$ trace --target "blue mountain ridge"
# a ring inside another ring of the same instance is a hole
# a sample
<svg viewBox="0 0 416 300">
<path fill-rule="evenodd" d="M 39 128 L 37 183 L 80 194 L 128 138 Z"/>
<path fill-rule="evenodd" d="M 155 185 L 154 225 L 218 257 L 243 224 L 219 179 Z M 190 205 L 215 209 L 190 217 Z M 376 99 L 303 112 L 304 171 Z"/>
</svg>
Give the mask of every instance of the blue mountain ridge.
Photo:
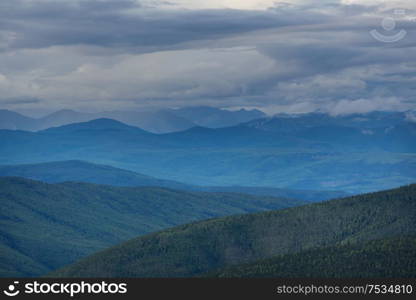
<svg viewBox="0 0 416 300">
<path fill-rule="evenodd" d="M 153 134 L 113 120 L 103 119 L 63 126 L 35 133 L 19 131 L 0 130 L 0 164 L 23 164 L 70 160 L 83 160 L 112 166 L 171 180 L 205 186 L 256 186 L 304 190 L 342 190 L 353 193 L 358 193 L 391 188 L 412 182 L 416 177 L 416 123 L 409 121 L 404 115 L 382 113 L 350 117 L 333 117 L 316 114 L 294 117 L 280 117 L 263 119 L 230 127 L 215 129 L 195 127 L 185 131 L 166 134 Z M 290 122 L 295 123 L 290 131 Z"/>
</svg>

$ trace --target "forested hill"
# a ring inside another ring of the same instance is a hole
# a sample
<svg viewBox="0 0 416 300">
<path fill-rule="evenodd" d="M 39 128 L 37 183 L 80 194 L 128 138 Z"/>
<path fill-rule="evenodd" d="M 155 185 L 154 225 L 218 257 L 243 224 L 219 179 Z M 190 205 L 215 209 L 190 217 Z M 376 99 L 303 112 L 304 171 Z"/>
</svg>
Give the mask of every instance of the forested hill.
<svg viewBox="0 0 416 300">
<path fill-rule="evenodd" d="M 304 251 L 299 253 L 282 255 L 269 259 L 256 262 L 252 264 L 231 267 L 227 269 L 219 270 L 204 275 L 204 277 L 233 278 L 416 278 L 416 237 L 400 237 L 398 238 L 393 238 L 369 241 L 364 243 L 340 245 Z"/>
<path fill-rule="evenodd" d="M 224 216 L 284 208 L 306 203 L 293 199 L 251 196 L 242 194 L 222 193 L 189 192 L 153 187 L 142 187 L 130 188 L 80 183 L 49 184 L 21 178 L 6 178 L 0 178 L 0 277 L 31 276 L 40 275 L 110 246 L 126 241 L 136 236 L 195 221 Z"/>
<path fill-rule="evenodd" d="M 391 238 L 416 234 L 416 184 L 396 189 L 363 195 L 277 211 L 224 218 L 186 225 L 138 238 L 86 258 L 74 264 L 53 273 L 52 276 L 73 277 L 186 277 L 200 275 L 213 270 L 229 266 L 249 263 L 279 255 L 297 253 L 318 248 L 329 247 L 345 244 L 357 244 L 372 240 Z"/>
</svg>

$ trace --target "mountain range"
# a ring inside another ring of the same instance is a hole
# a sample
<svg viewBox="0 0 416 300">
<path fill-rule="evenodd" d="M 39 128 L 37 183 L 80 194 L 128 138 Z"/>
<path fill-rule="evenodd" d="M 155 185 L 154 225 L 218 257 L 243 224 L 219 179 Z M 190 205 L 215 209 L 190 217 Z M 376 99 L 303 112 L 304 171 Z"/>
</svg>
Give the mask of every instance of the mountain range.
<svg viewBox="0 0 416 300">
<path fill-rule="evenodd" d="M 138 173 L 109 166 L 91 163 L 83 161 L 62 161 L 57 162 L 23 165 L 18 165 L 0 166 L 0 177 L 20 177 L 50 183 L 79 182 L 126 187 L 161 187 L 191 191 L 236 193 L 252 195 L 297 199 L 310 202 L 323 201 L 348 195 L 341 191 L 323 191 L 282 189 L 266 187 L 218 186 L 199 186 L 182 183 L 174 181 L 159 179 Z"/>
<path fill-rule="evenodd" d="M 249 110 L 243 109 L 231 111 L 229 110 L 210 107 L 198 106 L 200 107 L 187 107 L 170 110 L 169 111 L 175 115 L 183 118 L 192 122 L 197 126 L 209 128 L 217 128 L 230 127 L 238 124 L 247 122 L 253 120 L 264 118 L 266 117 L 266 114 L 259 110 L 253 109 Z"/>
<path fill-rule="evenodd" d="M 158 135 L 111 119 L 101 119 L 51 128 L 37 132 L 9 130 L 0 130 L 0 165 L 42 163 L 55 161 L 82 160 L 115 167 L 173 181 L 202 186 L 232 186 L 265 187 L 301 190 L 340 190 L 352 193 L 361 193 L 391 188 L 414 182 L 416 178 L 416 124 L 403 113 L 390 113 L 379 112 L 363 115 L 333 117 L 321 114 L 310 114 L 298 116 L 280 116 L 252 121 L 231 127 L 217 128 L 194 127 L 184 131 Z"/>
<path fill-rule="evenodd" d="M 134 237 L 191 222 L 222 216 L 255 212 L 289 207 L 306 203 L 295 199 L 254 196 L 231 193 L 214 193 L 183 191 L 153 187 L 117 187 L 84 183 L 71 183 L 51 184 L 15 177 L 2 177 L 0 181 L 0 199 L 1 203 L 0 216 L 0 277 L 38 276 L 93 253 L 122 242 Z"/>
<path fill-rule="evenodd" d="M 119 121 L 129 125 L 138 127 L 153 133 L 166 133 L 185 130 L 197 126 L 201 126 L 215 128 L 231 126 L 267 116 L 259 110 L 248 110 L 242 109 L 238 111 L 231 111 L 209 107 L 188 107 L 190 108 L 170 109 L 158 109 L 142 111 L 110 111 L 98 113 L 82 113 L 67 109 L 58 111 L 45 116 L 41 118 L 31 118 L 18 113 L 6 110 L 0 110 L 0 129 L 20 130 L 29 131 L 37 131 L 47 129 L 53 127 L 57 127 L 74 123 L 88 122 L 97 119 L 105 118 Z"/>
<path fill-rule="evenodd" d="M 39 276 L 52 271 L 51 276 L 74 277 L 372 277 L 414 277 L 415 255 L 416 185 L 402 186 L 416 182 L 416 125 L 413 112 L 400 113 L 382 112 L 344 116 L 332 116 L 319 113 L 266 117 L 256 110 L 230 111 L 200 107 L 144 112 L 146 118 L 135 112 L 113 112 L 103 115 L 61 111 L 40 119 L 33 119 L 11 112 L 0 111 L 0 129 L 0 144 L 0 252 L 0 277 Z"/>
<path fill-rule="evenodd" d="M 376 276 L 397 278 L 401 276 L 414 278 L 416 261 L 414 255 L 416 251 L 416 185 L 409 185 L 402 188 L 274 211 L 215 219 L 189 224 L 142 236 L 80 260 L 76 263 L 51 273 L 50 276 L 69 277 L 182 277 L 205 276 L 209 274 L 214 277 L 297 277 L 367 277 Z"/>
</svg>

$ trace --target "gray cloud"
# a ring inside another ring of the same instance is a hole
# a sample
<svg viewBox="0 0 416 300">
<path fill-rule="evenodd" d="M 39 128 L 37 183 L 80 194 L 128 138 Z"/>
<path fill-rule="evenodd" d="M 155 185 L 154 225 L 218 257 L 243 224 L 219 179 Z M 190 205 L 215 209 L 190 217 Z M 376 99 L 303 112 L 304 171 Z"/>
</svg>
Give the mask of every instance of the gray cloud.
<svg viewBox="0 0 416 300">
<path fill-rule="evenodd" d="M 376 27 L 384 34 L 395 34 L 380 29 L 381 18 L 392 12 L 383 10 L 381 6 L 345 5 L 333 1 L 310 5 L 279 5 L 263 11 L 221 9 L 209 10 L 165 10 L 132 0 L 105 1 L 89 0 L 30 2 L 26 0 L 2 0 L 0 6 L 0 105 L 12 108 L 38 108 L 42 106 L 61 108 L 106 109 L 135 108 L 143 106 L 174 106 L 207 104 L 225 107 L 259 107 L 271 112 L 299 112 L 321 110 L 335 114 L 383 110 L 407 110 L 416 108 L 415 90 L 416 72 L 416 23 L 406 18 L 397 24 L 408 32 L 406 39 L 394 44 L 384 44 L 372 38 L 368 32 Z M 38 101 L 14 101 L 14 99 L 42 99 Z"/>
<path fill-rule="evenodd" d="M 296 19 L 291 15 L 283 15 L 270 11 L 247 11 L 226 9 L 208 10 L 176 10 L 170 11 L 154 9 L 132 0 L 103 1 L 97 0 L 86 0 L 30 2 L 26 0 L 2 0 L 0 7 L 1 29 L 18 33 L 5 50 L 20 48 L 41 48 L 53 46 L 74 45 L 89 45 L 115 48 L 139 52 L 153 51 L 165 48 L 171 49 L 182 43 L 198 40 L 209 40 L 221 38 L 231 35 L 260 29 L 297 24 L 301 22 L 305 24 L 318 22 L 317 18 Z"/>
</svg>

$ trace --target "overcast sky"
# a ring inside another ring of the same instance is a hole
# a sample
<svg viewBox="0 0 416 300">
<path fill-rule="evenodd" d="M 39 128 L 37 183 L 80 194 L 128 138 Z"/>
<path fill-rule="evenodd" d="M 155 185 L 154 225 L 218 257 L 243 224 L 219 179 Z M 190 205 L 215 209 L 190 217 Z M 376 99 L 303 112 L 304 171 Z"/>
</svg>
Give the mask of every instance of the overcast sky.
<svg viewBox="0 0 416 300">
<path fill-rule="evenodd" d="M 310 1 L 302 0 L 166 0 L 0 0 L 0 109 L 23 110 L 54 110 L 66 108 L 85 111 L 140 109 L 150 107 L 173 107 L 207 105 L 230 108 L 257 107 L 269 113 L 290 112 L 328 111 L 333 115 L 378 110 L 404 111 L 416 108 L 416 1 L 336 0 Z M 372 36 L 371 30 L 377 30 L 380 37 L 397 38 L 396 42 L 383 42 Z M 391 26 L 394 18 L 396 27 Z"/>
</svg>

